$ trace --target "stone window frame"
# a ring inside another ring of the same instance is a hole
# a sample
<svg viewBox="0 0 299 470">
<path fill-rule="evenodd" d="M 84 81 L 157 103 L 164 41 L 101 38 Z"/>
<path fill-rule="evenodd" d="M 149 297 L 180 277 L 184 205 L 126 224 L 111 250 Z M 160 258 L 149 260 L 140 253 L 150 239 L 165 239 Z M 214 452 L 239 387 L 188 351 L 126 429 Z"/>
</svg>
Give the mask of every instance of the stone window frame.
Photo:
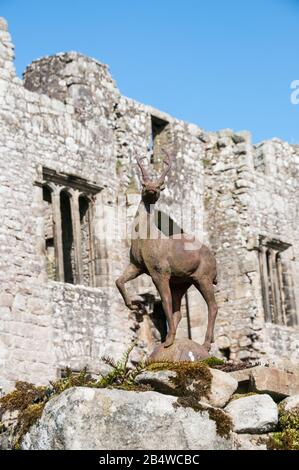
<svg viewBox="0 0 299 470">
<path fill-rule="evenodd" d="M 89 234 L 90 236 L 90 281 L 88 286 L 96 286 L 95 249 L 94 218 L 94 208 L 95 196 L 101 192 L 103 188 L 82 178 L 75 175 L 62 173 L 46 167 L 43 167 L 38 170 L 39 176 L 35 184 L 43 189 L 47 187 L 50 191 L 53 221 L 53 231 L 56 271 L 56 281 L 61 282 L 65 282 L 64 258 L 62 232 L 62 224 L 60 202 L 61 193 L 65 192 L 69 195 L 74 248 L 74 256 L 75 260 L 74 267 L 74 280 L 73 284 L 85 285 L 83 277 L 82 244 L 79 200 L 82 196 L 90 202 L 88 208 L 90 220 Z"/>
<path fill-rule="evenodd" d="M 291 247 L 292 245 L 274 238 L 272 239 L 266 236 L 259 236 L 259 243 L 258 247 L 260 271 L 263 303 L 265 319 L 265 322 L 285 326 L 297 326 L 297 317 L 294 315 L 288 315 L 287 312 L 285 302 L 285 290 L 283 275 L 281 253 Z"/>
<path fill-rule="evenodd" d="M 171 144 L 170 127 L 170 122 L 166 119 L 155 114 L 150 113 L 150 132 L 149 136 L 150 140 L 148 148 L 150 155 L 150 164 L 154 165 L 155 169 L 159 170 L 161 165 L 161 161 L 160 160 L 162 156 L 160 153 L 160 149 L 163 147 L 167 147 Z"/>
</svg>

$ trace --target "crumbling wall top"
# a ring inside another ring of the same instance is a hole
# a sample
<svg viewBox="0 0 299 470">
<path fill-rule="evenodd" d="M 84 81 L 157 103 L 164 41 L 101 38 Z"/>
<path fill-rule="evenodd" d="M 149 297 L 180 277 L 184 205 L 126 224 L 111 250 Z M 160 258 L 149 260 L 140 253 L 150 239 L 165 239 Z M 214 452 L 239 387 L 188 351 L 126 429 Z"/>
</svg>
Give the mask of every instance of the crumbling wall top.
<svg viewBox="0 0 299 470">
<path fill-rule="evenodd" d="M 2 17 L 0 17 L 0 30 L 3 31 L 8 31 L 8 25 L 6 20 Z"/>
<path fill-rule="evenodd" d="M 73 104 L 77 117 L 80 121 L 85 122 L 97 115 L 102 115 L 106 118 L 112 115 L 115 104 L 119 99 L 120 94 L 115 82 L 111 76 L 107 65 L 101 63 L 96 60 L 75 52 L 67 52 L 41 58 L 31 63 L 26 69 L 24 73 L 24 86 L 29 90 L 41 94 L 45 94 L 52 98 L 58 99 L 66 104 Z"/>
<path fill-rule="evenodd" d="M 15 77 L 15 70 L 13 60 L 14 62 L 14 45 L 12 44 L 11 37 L 8 31 L 8 25 L 6 21 L 3 17 L 0 17 L 0 68 L 1 70 L 0 74 L 0 78 L 7 79 L 11 79 Z"/>
</svg>

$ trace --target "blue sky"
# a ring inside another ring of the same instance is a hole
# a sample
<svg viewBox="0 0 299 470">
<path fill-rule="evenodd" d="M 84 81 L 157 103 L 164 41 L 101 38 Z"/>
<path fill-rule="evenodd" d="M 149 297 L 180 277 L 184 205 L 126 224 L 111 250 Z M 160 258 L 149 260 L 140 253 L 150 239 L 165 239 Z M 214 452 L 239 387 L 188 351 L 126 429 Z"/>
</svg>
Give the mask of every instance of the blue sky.
<svg viewBox="0 0 299 470">
<path fill-rule="evenodd" d="M 238 130 L 249 129 L 252 133 L 254 142 L 277 137 L 299 144 L 299 105 L 290 104 L 291 82 L 299 78 L 299 0 L 68 0 L 0 0 L 0 16 L 6 17 L 16 48 L 16 61 L 17 73 L 21 75 L 27 64 L 39 57 L 63 51 L 75 50 L 107 63 L 122 93 L 144 103 L 150 104 L 177 117 L 194 123 L 207 130 L 217 130 L 223 128 Z"/>
</svg>

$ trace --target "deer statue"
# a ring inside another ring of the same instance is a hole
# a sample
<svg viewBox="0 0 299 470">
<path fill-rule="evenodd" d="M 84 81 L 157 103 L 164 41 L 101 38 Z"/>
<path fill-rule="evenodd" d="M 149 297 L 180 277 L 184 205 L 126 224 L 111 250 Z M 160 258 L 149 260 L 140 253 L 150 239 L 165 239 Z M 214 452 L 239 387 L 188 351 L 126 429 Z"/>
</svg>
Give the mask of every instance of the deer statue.
<svg viewBox="0 0 299 470">
<path fill-rule="evenodd" d="M 166 157 L 163 163 L 164 169 L 158 181 L 151 181 L 146 169 L 142 164 L 142 158 L 136 157 L 141 172 L 142 180 L 142 191 L 141 200 L 134 220 L 130 253 L 130 262 L 122 274 L 116 281 L 116 285 L 120 292 L 127 307 L 133 311 L 139 311 L 140 303 L 132 301 L 129 297 L 125 287 L 126 283 L 144 273 L 150 276 L 160 295 L 168 327 L 168 331 L 163 347 L 170 347 L 174 341 L 178 325 L 181 319 L 180 311 L 182 298 L 190 286 L 194 285 L 202 295 L 208 307 L 208 323 L 203 346 L 209 352 L 213 340 L 214 325 L 217 313 L 217 305 L 215 300 L 213 284 L 216 284 L 216 261 L 210 250 L 192 236 L 183 233 L 166 236 L 162 234 L 155 222 L 155 203 L 159 199 L 161 191 L 165 188 L 165 178 L 171 167 L 171 159 L 169 154 L 164 151 Z"/>
</svg>

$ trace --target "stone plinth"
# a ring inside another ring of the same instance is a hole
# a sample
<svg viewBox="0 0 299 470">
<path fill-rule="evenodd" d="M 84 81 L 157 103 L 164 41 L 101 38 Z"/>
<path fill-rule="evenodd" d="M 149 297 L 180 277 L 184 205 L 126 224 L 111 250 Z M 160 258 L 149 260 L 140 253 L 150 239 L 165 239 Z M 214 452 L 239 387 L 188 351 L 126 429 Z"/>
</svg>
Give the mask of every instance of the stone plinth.
<svg viewBox="0 0 299 470">
<path fill-rule="evenodd" d="M 209 354 L 205 348 L 201 345 L 189 339 L 176 339 L 172 345 L 166 348 L 162 344 L 156 347 L 149 357 L 149 362 L 169 362 L 192 361 L 196 361 L 205 359 L 209 357 Z"/>
</svg>

